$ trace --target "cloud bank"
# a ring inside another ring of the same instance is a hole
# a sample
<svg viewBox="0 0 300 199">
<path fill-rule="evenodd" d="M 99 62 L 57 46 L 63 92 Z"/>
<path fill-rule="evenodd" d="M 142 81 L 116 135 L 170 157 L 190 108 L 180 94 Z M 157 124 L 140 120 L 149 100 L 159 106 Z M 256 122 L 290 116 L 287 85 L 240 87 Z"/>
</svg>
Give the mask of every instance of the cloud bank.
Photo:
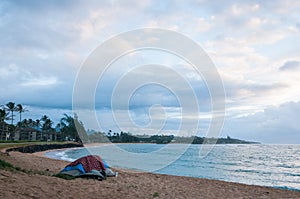
<svg viewBox="0 0 300 199">
<path fill-rule="evenodd" d="M 300 34 L 299 17 L 300 3 L 296 1 L 233 1 L 219 2 L 203 0 L 177 1 L 91 1 L 87 2 L 78 0 L 46 1 L 11 1 L 5 0 L 0 2 L 0 105 L 12 101 L 34 108 L 25 115 L 35 117 L 41 112 L 60 113 L 52 117 L 58 121 L 61 112 L 71 112 L 73 87 L 78 72 L 82 64 L 93 50 L 104 41 L 119 33 L 145 27 L 162 28 L 176 31 L 189 37 L 201 45 L 214 62 L 224 83 L 226 95 L 226 122 L 222 133 L 242 138 L 271 143 L 300 143 L 299 125 L 295 119 L 299 118 L 300 82 L 299 76 L 300 70 Z M 190 83 L 196 94 L 199 104 L 200 127 L 197 133 L 204 134 L 209 126 L 211 108 L 209 91 L 202 77 L 195 73 L 190 65 L 178 58 L 166 53 L 146 51 L 128 55 L 116 62 L 113 70 L 107 71 L 105 78 L 101 79 L 95 92 L 96 113 L 105 130 L 117 128 L 111 113 L 111 96 L 116 82 L 125 73 L 133 67 L 146 64 L 161 64 L 172 68 L 184 76 Z M 167 89 L 151 85 L 139 90 L 133 95 L 128 107 L 119 110 L 124 116 L 130 114 L 134 123 L 122 123 L 121 126 L 137 134 L 139 125 L 146 126 L 149 122 L 149 108 L 157 104 L 162 104 L 164 112 L 153 112 L 152 119 L 160 124 L 162 118 L 167 118 L 165 129 L 170 132 L 177 129 L 180 124 L 180 105 L 175 95 Z M 98 128 L 97 122 L 85 120 L 86 128 Z M 179 90 L 182 85 L 173 78 L 169 77 L 170 82 Z M 136 80 L 145 77 L 142 70 L 135 75 Z M 149 76 L 159 74 L 161 71 L 150 71 Z M 199 118 L 189 118 L 190 123 L 194 122 Z M 148 128 L 149 133 L 157 130 Z M 120 96 L 120 104 L 124 102 Z M 180 92 L 185 93 L 184 89 Z"/>
</svg>

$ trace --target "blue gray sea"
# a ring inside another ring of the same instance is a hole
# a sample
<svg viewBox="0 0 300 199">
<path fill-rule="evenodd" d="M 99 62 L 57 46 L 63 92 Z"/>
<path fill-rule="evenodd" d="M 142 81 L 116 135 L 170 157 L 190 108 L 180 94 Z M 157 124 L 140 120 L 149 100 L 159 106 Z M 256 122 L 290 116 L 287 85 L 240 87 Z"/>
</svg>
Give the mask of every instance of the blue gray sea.
<svg viewBox="0 0 300 199">
<path fill-rule="evenodd" d="M 158 145 L 160 144 L 110 144 L 83 148 L 68 149 L 63 151 L 53 151 L 46 153 L 47 157 L 71 161 L 89 154 L 95 154 L 99 155 L 111 166 L 117 168 L 122 168 L 164 174 L 221 180 L 225 181 L 242 183 L 246 184 L 267 186 L 284 189 L 296 190 L 300 191 L 300 145 L 266 145 L 262 144 L 224 145 L 200 145 L 178 144 Z"/>
</svg>

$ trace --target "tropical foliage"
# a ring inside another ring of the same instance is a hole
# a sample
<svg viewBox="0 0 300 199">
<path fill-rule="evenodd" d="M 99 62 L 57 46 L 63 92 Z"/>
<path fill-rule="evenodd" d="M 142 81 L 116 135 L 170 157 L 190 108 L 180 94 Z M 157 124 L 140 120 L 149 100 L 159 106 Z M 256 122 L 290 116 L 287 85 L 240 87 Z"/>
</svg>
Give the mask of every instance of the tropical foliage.
<svg viewBox="0 0 300 199">
<path fill-rule="evenodd" d="M 10 113 L 7 113 L 4 109 L 0 109 L 0 122 L 4 122 L 4 121 L 9 119 L 8 114 Z"/>
<path fill-rule="evenodd" d="M 36 129 L 43 134 L 38 138 L 42 141 L 48 140 L 44 134 L 55 134 L 58 141 L 75 141 L 83 143 L 94 142 L 102 142 L 125 143 L 155 143 L 159 144 L 176 143 L 203 144 L 243 144 L 256 143 L 235 139 L 228 136 L 225 138 L 208 138 L 195 136 L 189 137 L 183 137 L 171 135 L 133 135 L 128 132 L 123 132 L 117 133 L 110 130 L 107 133 L 103 132 L 96 132 L 92 130 L 87 133 L 82 122 L 79 120 L 77 115 L 72 116 L 64 113 L 63 116 L 54 128 L 54 122 L 46 115 L 41 116 L 41 118 L 37 119 L 26 118 L 22 120 L 22 114 L 27 110 L 20 104 L 15 105 L 14 101 L 6 104 L 1 106 L 0 111 L 0 134 L 1 140 L 11 140 L 13 139 L 9 136 L 18 130 L 29 128 Z M 19 121 L 15 126 L 14 121 L 15 112 L 19 113 Z M 6 120 L 11 123 L 7 125 Z M 4 135 L 5 139 L 2 139 Z"/>
<path fill-rule="evenodd" d="M 15 112 L 17 110 L 17 106 L 16 108 L 15 103 L 11 102 L 10 102 L 5 105 L 5 109 L 3 110 L 6 110 L 10 112 L 11 112 L 11 117 L 10 115 L 11 120 L 11 124 L 13 125 L 14 117 L 14 110 Z"/>
<path fill-rule="evenodd" d="M 41 116 L 41 118 L 37 119 L 28 118 L 22 119 L 23 112 L 29 111 L 20 104 L 15 105 L 15 102 L 8 102 L 6 105 L 1 105 L 0 110 L 0 124 L 8 126 L 8 132 L 4 132 L 10 134 L 22 129 L 31 128 L 35 129 L 39 131 L 43 134 L 46 133 L 56 133 L 59 140 L 64 141 L 68 140 L 77 141 L 81 141 L 77 128 L 82 132 L 80 133 L 85 133 L 85 131 L 82 123 L 75 114 L 73 118 L 71 115 L 64 114 L 60 121 L 58 122 L 54 128 L 54 122 L 46 115 Z M 15 125 L 14 123 L 15 117 L 15 113 L 19 113 L 19 120 Z M 2 137 L 3 131 L 0 127 L 0 133 Z M 41 141 L 45 140 L 42 134 L 41 139 Z M 7 124 L 6 121 L 10 122 L 10 124 Z M 7 137 L 10 135 L 4 135 Z M 83 137 L 85 136 L 80 136 Z"/>
</svg>

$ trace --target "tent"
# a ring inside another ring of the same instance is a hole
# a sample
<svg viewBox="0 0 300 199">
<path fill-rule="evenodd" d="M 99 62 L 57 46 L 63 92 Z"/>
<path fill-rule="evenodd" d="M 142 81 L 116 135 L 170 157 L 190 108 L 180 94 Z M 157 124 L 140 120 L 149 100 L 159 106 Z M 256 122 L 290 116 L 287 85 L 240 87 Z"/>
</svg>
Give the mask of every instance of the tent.
<svg viewBox="0 0 300 199">
<path fill-rule="evenodd" d="M 76 177 L 87 177 L 96 178 L 100 180 L 106 179 L 107 176 L 116 176 L 116 175 L 110 168 L 106 163 L 106 162 L 101 159 L 100 156 L 96 155 L 89 155 L 80 158 L 69 164 L 60 172 L 60 174 L 64 174 Z"/>
</svg>

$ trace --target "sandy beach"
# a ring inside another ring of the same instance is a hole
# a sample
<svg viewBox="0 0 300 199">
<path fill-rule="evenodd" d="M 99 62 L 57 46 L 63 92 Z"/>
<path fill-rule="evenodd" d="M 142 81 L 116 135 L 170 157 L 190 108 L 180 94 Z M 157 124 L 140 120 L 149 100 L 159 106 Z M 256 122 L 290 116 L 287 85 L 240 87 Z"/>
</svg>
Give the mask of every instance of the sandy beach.
<svg viewBox="0 0 300 199">
<path fill-rule="evenodd" d="M 258 186 L 247 185 L 213 180 L 187 177 L 183 177 L 146 173 L 140 173 L 117 169 L 119 173 L 118 177 L 112 177 L 102 181 L 86 179 L 67 180 L 51 176 L 57 173 L 69 163 L 59 160 L 50 159 L 44 156 L 45 151 L 32 154 L 16 152 L 12 151 L 8 155 L 1 152 L 0 158 L 16 166 L 31 172 L 0 170 L 0 198 L 94 198 L 300 198 L 300 192 L 290 191 Z"/>
</svg>

